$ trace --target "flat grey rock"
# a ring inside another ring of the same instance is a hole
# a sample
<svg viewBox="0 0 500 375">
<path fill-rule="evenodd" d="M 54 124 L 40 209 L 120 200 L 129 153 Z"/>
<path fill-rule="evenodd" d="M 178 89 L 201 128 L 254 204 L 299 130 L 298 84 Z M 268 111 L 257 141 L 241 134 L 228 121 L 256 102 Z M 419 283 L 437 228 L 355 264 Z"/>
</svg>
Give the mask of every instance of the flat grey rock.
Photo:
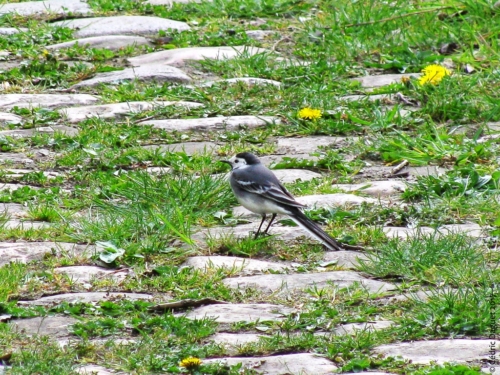
<svg viewBox="0 0 500 375">
<path fill-rule="evenodd" d="M 220 304 L 201 306 L 185 314 L 186 318 L 193 319 L 214 318 L 216 322 L 228 324 L 240 322 L 275 321 L 282 321 L 285 316 L 295 311 L 294 309 L 278 305 L 263 303 L 265 304 Z M 184 316 L 184 314 L 175 314 L 178 316 Z"/>
<path fill-rule="evenodd" d="M 388 283 L 367 279 L 352 271 L 335 271 L 333 272 L 326 272 L 303 274 L 282 275 L 278 274 L 238 277 L 224 279 L 223 282 L 228 287 L 236 289 L 243 289 L 254 288 L 262 292 L 270 293 L 283 292 L 294 292 L 312 287 L 320 288 L 329 288 L 333 285 L 341 288 L 353 285 L 356 281 L 372 293 L 379 293 L 395 289 L 394 285 Z"/>
<path fill-rule="evenodd" d="M 48 179 L 52 179 L 61 176 L 63 176 L 63 174 L 58 172 L 52 171 L 44 171 L 29 169 L 18 169 L 8 168 L 10 169 L 6 169 L 2 170 L 6 173 L 6 178 L 13 179 L 18 179 L 23 177 L 31 173 L 40 173 Z"/>
<path fill-rule="evenodd" d="M 400 356 L 417 364 L 427 364 L 434 361 L 440 364 L 447 362 L 455 362 L 462 363 L 470 361 L 477 361 L 486 360 L 489 354 L 491 340 L 444 339 L 442 340 L 416 341 L 409 343 L 400 343 L 384 345 L 375 348 L 373 352 L 387 356 Z M 500 349 L 498 343 L 496 343 L 496 352 Z"/>
<path fill-rule="evenodd" d="M 377 197 L 383 197 L 395 195 L 398 195 L 405 191 L 407 187 L 407 183 L 403 181 L 395 180 L 388 180 L 384 181 L 371 181 L 363 183 L 355 184 L 335 184 L 331 186 L 343 190 L 347 192 L 358 192 L 372 196 Z"/>
<path fill-rule="evenodd" d="M 153 296 L 149 294 L 113 292 L 90 292 L 86 293 L 70 293 L 54 295 L 40 298 L 40 299 L 28 301 L 18 301 L 18 305 L 23 306 L 49 306 L 59 304 L 63 302 L 74 303 L 90 303 L 104 301 L 129 300 L 133 301 L 140 300 L 152 300 Z"/>
<path fill-rule="evenodd" d="M 0 183 L 0 191 L 14 191 L 23 188 L 28 185 L 21 184 L 5 183 Z M 37 190 L 41 188 L 33 186 L 28 186 L 32 189 Z"/>
<path fill-rule="evenodd" d="M 42 127 L 27 129 L 22 129 L 6 130 L 0 131 L 0 136 L 7 136 L 15 138 L 29 138 L 41 134 L 49 134 L 60 133 L 64 134 L 68 136 L 74 136 L 78 134 L 79 130 L 75 128 L 62 125 L 54 125 L 50 126 Z"/>
<path fill-rule="evenodd" d="M 362 87 L 366 88 L 371 87 L 376 87 L 385 86 L 394 83 L 401 83 L 401 79 L 404 77 L 412 77 L 417 78 L 421 76 L 421 73 L 410 73 L 406 74 L 388 74 L 384 75 L 368 76 L 352 78 L 351 80 L 360 82 Z"/>
<path fill-rule="evenodd" d="M 22 28 L 4 27 L 0 27 L 0 35 L 11 35 L 16 34 L 20 32 L 25 32 L 29 30 L 26 28 Z M 0 11 L 1 13 L 1 8 Z"/>
<path fill-rule="evenodd" d="M 44 47 L 48 50 L 58 50 L 75 46 L 77 44 L 80 46 L 87 46 L 90 48 L 117 50 L 130 46 L 153 45 L 147 38 L 141 36 L 121 35 L 104 35 L 93 37 L 83 38 L 61 43 L 51 45 Z"/>
<path fill-rule="evenodd" d="M 74 318 L 63 316 L 49 316 L 45 317 L 38 317 L 26 319 L 22 319 L 11 321 L 10 325 L 11 325 L 14 331 L 23 332 L 29 335 L 35 335 L 49 336 L 52 338 L 58 338 L 70 336 L 71 334 L 68 329 L 72 325 L 78 322 L 78 320 Z"/>
<path fill-rule="evenodd" d="M 306 154 L 318 151 L 318 147 L 323 147 L 328 148 L 336 145 L 346 143 L 347 138 L 343 137 L 321 136 L 308 136 L 310 137 L 294 138 L 277 138 L 277 153 L 285 153 L 302 154 Z M 352 140 L 352 137 L 348 139 Z"/>
<path fill-rule="evenodd" d="M 191 29 L 186 23 L 158 17 L 138 16 L 112 16 L 110 17 L 101 17 L 77 19 L 55 22 L 51 25 L 55 26 L 66 27 L 76 30 L 73 34 L 75 38 L 82 38 L 109 35 L 138 35 L 142 36 L 153 35 L 157 35 L 159 31 L 166 31 L 169 29 L 180 31 L 185 31 Z"/>
<path fill-rule="evenodd" d="M 71 13 L 89 14 L 93 12 L 86 2 L 78 0 L 48 0 L 46 1 L 33 1 L 14 3 L 0 5 L 0 14 L 12 13 L 27 16 L 39 14 L 54 14 L 67 15 Z"/>
<path fill-rule="evenodd" d="M 261 162 L 265 165 L 271 168 L 275 168 L 279 165 L 280 168 L 295 168 L 295 161 L 308 161 L 314 166 L 320 159 L 318 155 L 312 155 L 309 153 L 294 153 L 290 152 L 288 153 L 267 155 L 260 157 Z"/>
<path fill-rule="evenodd" d="M 280 82 L 273 80 L 259 78 L 245 77 L 241 77 L 237 78 L 225 79 L 215 81 L 211 81 L 200 83 L 190 87 L 211 87 L 215 85 L 222 85 L 237 84 L 241 83 L 250 86 L 264 86 L 269 85 L 279 87 L 283 84 Z"/>
<path fill-rule="evenodd" d="M 0 215 L 5 214 L 3 213 L 7 214 L 10 218 L 22 218 L 26 217 L 28 209 L 27 206 L 21 205 L 23 204 L 11 203 L 0 203 Z"/>
<path fill-rule="evenodd" d="M 242 55 L 256 55 L 254 54 L 269 52 L 268 50 L 260 48 L 243 46 L 236 46 L 228 47 L 225 46 L 221 47 L 198 47 L 182 48 L 160 51 L 134 57 L 127 59 L 128 63 L 134 66 L 141 66 L 147 64 L 154 64 L 158 63 L 176 66 L 181 66 L 190 60 L 197 60 L 212 59 L 223 60 L 232 59 Z"/>
<path fill-rule="evenodd" d="M 220 146 L 213 142 L 185 142 L 181 143 L 176 143 L 164 145 L 153 145 L 143 146 L 143 148 L 148 149 L 157 150 L 160 152 L 184 152 L 188 155 L 199 154 L 205 154 L 206 152 L 212 155 L 219 146 Z"/>
<path fill-rule="evenodd" d="M 333 374 L 338 369 L 332 362 L 325 358 L 311 353 L 300 353 L 298 354 L 292 354 L 263 357 L 233 357 L 214 359 L 204 361 L 204 363 L 223 363 L 231 366 L 243 363 L 242 369 L 250 369 L 259 373 L 269 375 L 322 375 Z"/>
<path fill-rule="evenodd" d="M 137 80 L 143 82 L 159 82 L 188 83 L 192 79 L 179 69 L 171 66 L 160 64 L 150 64 L 134 68 L 127 68 L 123 70 L 101 73 L 96 74 L 96 76 L 90 79 L 82 81 L 72 86 L 72 88 L 91 87 L 106 83 L 109 84 L 119 84 L 120 82 Z"/>
<path fill-rule="evenodd" d="M 335 251 L 325 252 L 323 259 L 323 262 L 327 264 L 330 263 L 338 267 L 342 267 L 348 269 L 357 269 L 358 259 L 363 260 L 367 260 L 367 256 L 361 252 L 345 250 L 346 251 Z"/>
<path fill-rule="evenodd" d="M 15 164 L 19 164 L 28 165 L 34 163 L 34 161 L 33 160 L 22 153 L 0 153 L 0 164 L 4 163 Z"/>
<path fill-rule="evenodd" d="M 181 132 L 194 131 L 207 131 L 222 130 L 235 131 L 243 128 L 247 128 L 251 129 L 265 126 L 272 123 L 280 123 L 280 119 L 278 117 L 268 116 L 232 116 L 228 117 L 217 117 L 193 119 L 180 119 L 158 120 L 148 120 L 137 124 L 140 125 L 151 125 L 155 128 L 170 131 L 177 131 Z"/>
<path fill-rule="evenodd" d="M 40 107 L 52 109 L 62 107 L 78 106 L 95 104 L 99 99 L 98 97 L 86 94 L 2 94 L 0 97 L 0 108 L 4 109 L 11 109 L 16 106 L 20 108 L 33 108 Z"/>
<path fill-rule="evenodd" d="M 35 260 L 41 260 L 45 254 L 55 253 L 60 255 L 69 254 L 83 256 L 91 256 L 95 251 L 93 246 L 79 245 L 68 243 L 40 242 L 0 242 L 0 267 L 11 262 L 17 262 L 26 263 Z"/>
<path fill-rule="evenodd" d="M 374 322 L 345 324 L 340 326 L 335 329 L 335 335 L 350 335 L 355 334 L 360 331 L 374 331 L 379 330 L 386 329 L 392 326 L 395 323 L 391 321 L 376 321 Z"/>
<path fill-rule="evenodd" d="M 319 173 L 303 169 L 279 169 L 273 171 L 277 178 L 283 183 L 294 183 L 298 181 L 309 181 L 316 178 L 320 178 L 323 176 Z"/>
<path fill-rule="evenodd" d="M 291 268 L 290 266 L 285 264 L 260 260 L 227 256 L 195 256 L 187 259 L 182 265 L 184 267 L 191 267 L 195 269 L 223 268 L 233 270 L 239 274 L 256 274 L 265 272 L 270 270 L 275 271 L 283 271 Z"/>
<path fill-rule="evenodd" d="M 65 275 L 70 278 L 74 282 L 84 284 L 90 283 L 92 280 L 99 279 L 112 279 L 116 281 L 120 281 L 126 278 L 129 273 L 129 269 L 119 270 L 114 270 L 106 269 L 101 267 L 93 266 L 71 266 L 67 267 L 60 267 L 54 269 L 54 273 Z"/>
<path fill-rule="evenodd" d="M 228 226 L 208 228 L 193 234 L 191 237 L 192 241 L 204 243 L 208 240 L 217 240 L 233 238 L 243 238 L 253 236 L 258 227 L 260 222 L 257 222 L 241 225 L 234 227 L 226 227 Z M 269 230 L 269 234 L 276 237 L 276 239 L 287 242 L 291 242 L 304 237 L 311 240 L 318 241 L 307 232 L 297 227 L 287 226 L 277 226 L 273 225 Z M 246 217 L 251 217 L 251 213 Z"/>
<path fill-rule="evenodd" d="M 459 233 L 464 234 L 470 237 L 477 238 L 484 236 L 483 229 L 478 224 L 472 223 L 467 224 L 456 224 L 446 225 L 442 226 L 437 229 L 438 235 L 446 236 L 446 235 Z M 387 237 L 395 237 L 403 239 L 416 236 L 420 233 L 425 234 L 431 234 L 436 232 L 436 229 L 427 227 L 412 228 L 394 227 L 384 227 L 383 230 Z"/>
<path fill-rule="evenodd" d="M 1 112 L 0 115 L 0 123 L 5 124 L 3 123 L 10 124 L 19 124 L 21 123 L 23 119 L 22 117 L 11 113 Z"/>
<path fill-rule="evenodd" d="M 409 171 L 410 175 L 415 176 L 433 176 L 437 177 L 441 175 L 444 175 L 448 170 L 444 168 L 436 166 L 424 166 L 420 167 L 409 167 Z"/>
<path fill-rule="evenodd" d="M 58 110 L 70 123 L 77 123 L 91 117 L 96 117 L 104 119 L 109 118 L 120 118 L 132 114 L 148 111 L 167 106 L 176 106 L 186 108 L 196 108 L 204 106 L 200 103 L 181 101 L 163 101 L 155 102 L 138 101 L 134 102 L 127 102 L 110 104 L 65 108 Z"/>
<path fill-rule="evenodd" d="M 26 231 L 27 230 L 36 229 L 47 228 L 51 226 L 51 223 L 47 222 L 36 221 L 26 220 L 8 220 L 3 224 L 3 228 L 10 229 L 17 229 Z"/>
</svg>

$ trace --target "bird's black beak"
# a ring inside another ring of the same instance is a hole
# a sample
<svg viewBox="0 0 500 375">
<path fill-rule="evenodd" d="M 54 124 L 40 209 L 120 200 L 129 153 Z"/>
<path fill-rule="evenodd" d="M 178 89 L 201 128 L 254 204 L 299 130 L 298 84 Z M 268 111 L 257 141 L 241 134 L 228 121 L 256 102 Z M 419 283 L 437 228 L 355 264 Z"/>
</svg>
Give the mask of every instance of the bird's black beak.
<svg viewBox="0 0 500 375">
<path fill-rule="evenodd" d="M 220 160 L 217 162 L 220 162 L 225 163 L 230 165 L 230 166 L 232 170 L 232 165 L 230 161 L 226 160 Z"/>
</svg>

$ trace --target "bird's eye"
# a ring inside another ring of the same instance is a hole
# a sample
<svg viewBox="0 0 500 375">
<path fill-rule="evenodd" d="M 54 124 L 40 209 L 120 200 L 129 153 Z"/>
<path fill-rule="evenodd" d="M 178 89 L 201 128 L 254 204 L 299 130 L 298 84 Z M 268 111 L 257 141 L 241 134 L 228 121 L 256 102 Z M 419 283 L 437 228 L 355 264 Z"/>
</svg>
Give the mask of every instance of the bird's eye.
<svg viewBox="0 0 500 375">
<path fill-rule="evenodd" d="M 238 163 L 240 161 L 237 159 L 236 158 L 235 163 Z"/>
</svg>

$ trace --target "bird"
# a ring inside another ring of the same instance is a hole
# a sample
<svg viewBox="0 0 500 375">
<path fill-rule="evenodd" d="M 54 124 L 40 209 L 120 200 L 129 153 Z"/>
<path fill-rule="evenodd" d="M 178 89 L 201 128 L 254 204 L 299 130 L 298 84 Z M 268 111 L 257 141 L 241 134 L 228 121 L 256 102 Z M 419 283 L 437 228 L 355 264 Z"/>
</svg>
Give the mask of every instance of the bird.
<svg viewBox="0 0 500 375">
<path fill-rule="evenodd" d="M 285 215 L 289 217 L 297 224 L 308 232 L 329 249 L 337 251 L 343 250 L 342 246 L 322 229 L 319 225 L 305 215 L 302 211 L 306 206 L 296 201 L 292 194 L 284 187 L 274 173 L 261 163 L 260 159 L 252 153 L 246 152 L 242 152 L 237 154 L 228 160 L 221 160 L 219 161 L 231 165 L 231 171 L 229 180 L 233 193 L 240 204 L 247 209 L 262 216 L 262 220 L 254 237 L 257 238 L 266 219 L 268 214 L 272 215 L 267 227 L 263 233 L 266 234 L 274 220 L 278 214 Z"/>
</svg>

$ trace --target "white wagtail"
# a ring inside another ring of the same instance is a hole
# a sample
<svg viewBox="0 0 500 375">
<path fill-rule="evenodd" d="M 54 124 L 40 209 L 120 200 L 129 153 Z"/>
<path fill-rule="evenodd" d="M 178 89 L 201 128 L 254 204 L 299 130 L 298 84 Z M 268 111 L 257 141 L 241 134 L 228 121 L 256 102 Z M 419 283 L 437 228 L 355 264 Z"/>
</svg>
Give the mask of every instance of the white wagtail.
<svg viewBox="0 0 500 375">
<path fill-rule="evenodd" d="M 295 200 L 292 196 L 269 169 L 265 167 L 255 155 L 247 152 L 243 152 L 236 155 L 229 160 L 222 160 L 220 161 L 231 165 L 230 185 L 239 203 L 249 210 L 262 216 L 262 219 L 255 237 L 258 236 L 267 214 L 272 214 L 271 219 L 266 229 L 263 233 L 267 233 L 277 214 L 287 215 L 302 228 L 306 230 L 328 248 L 332 250 L 342 250 L 342 246 L 318 226 L 315 222 L 310 219 L 301 211 L 305 206 Z"/>
</svg>

